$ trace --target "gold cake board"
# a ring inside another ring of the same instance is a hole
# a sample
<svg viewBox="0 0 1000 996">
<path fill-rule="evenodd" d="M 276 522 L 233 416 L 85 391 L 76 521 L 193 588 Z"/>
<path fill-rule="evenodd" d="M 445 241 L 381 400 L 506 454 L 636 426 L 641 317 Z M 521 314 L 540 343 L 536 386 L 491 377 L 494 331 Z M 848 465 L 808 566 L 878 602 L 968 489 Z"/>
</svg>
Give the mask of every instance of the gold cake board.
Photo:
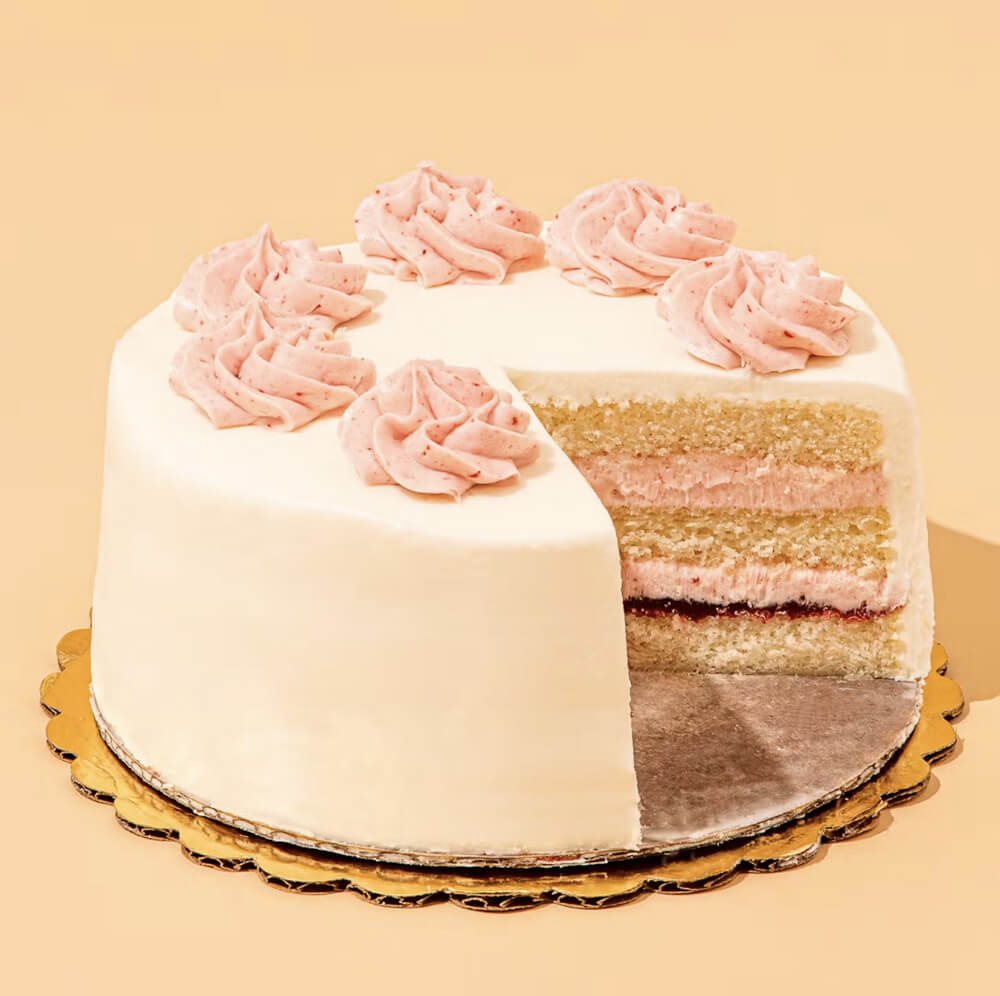
<svg viewBox="0 0 1000 996">
<path fill-rule="evenodd" d="M 820 798 L 775 826 L 765 821 L 733 840 L 720 833 L 716 843 L 683 844 L 683 835 L 644 844 L 644 851 L 617 860 L 560 867 L 497 867 L 415 866 L 328 853 L 262 837 L 191 811 L 157 791 L 127 768 L 103 740 L 90 705 L 89 629 L 68 633 L 57 646 L 60 671 L 42 681 L 41 702 L 51 715 L 45 732 L 52 751 L 71 764 L 72 783 L 87 797 L 114 806 L 118 820 L 126 829 L 150 839 L 179 841 L 185 854 L 200 865 L 234 871 L 255 870 L 270 885 L 301 893 L 352 892 L 380 906 L 413 907 L 447 901 L 472 909 L 500 912 L 531 908 L 548 903 L 591 908 L 621 905 L 648 893 L 682 893 L 712 889 L 748 871 L 773 871 L 801 865 L 814 857 L 824 843 L 851 838 L 871 827 L 885 807 L 910 799 L 926 787 L 931 763 L 949 754 L 958 739 L 949 721 L 961 712 L 964 698 L 956 682 L 944 676 L 947 660 L 943 647 L 935 646 L 918 719 L 906 742 L 874 762 L 830 802 Z"/>
</svg>

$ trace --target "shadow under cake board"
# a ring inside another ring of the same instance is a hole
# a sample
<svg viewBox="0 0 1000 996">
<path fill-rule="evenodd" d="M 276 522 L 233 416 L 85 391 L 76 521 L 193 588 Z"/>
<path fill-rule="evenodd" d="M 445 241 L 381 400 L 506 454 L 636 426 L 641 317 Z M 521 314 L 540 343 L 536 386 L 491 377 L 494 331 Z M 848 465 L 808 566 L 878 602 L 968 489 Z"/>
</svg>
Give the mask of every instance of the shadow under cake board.
<svg viewBox="0 0 1000 996">
<path fill-rule="evenodd" d="M 928 529 L 935 602 L 935 636 L 949 648 L 950 672 L 961 685 L 970 703 L 1000 698 L 1000 662 L 994 634 L 998 599 L 1000 595 L 1000 546 L 930 521 Z"/>
</svg>

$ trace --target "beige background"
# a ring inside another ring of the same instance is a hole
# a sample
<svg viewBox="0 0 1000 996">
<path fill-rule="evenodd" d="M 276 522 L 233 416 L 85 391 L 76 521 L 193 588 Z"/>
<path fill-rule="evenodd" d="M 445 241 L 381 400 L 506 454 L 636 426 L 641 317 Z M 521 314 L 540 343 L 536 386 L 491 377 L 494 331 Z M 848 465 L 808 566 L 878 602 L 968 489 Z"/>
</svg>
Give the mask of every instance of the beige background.
<svg viewBox="0 0 1000 996">
<path fill-rule="evenodd" d="M 2 607 L 5 660 L 0 672 L 0 769 L 7 812 L 2 825 L 4 976 L 17 992 L 136 992 L 328 990 L 593 991 L 644 984 L 702 992 L 872 991 L 879 982 L 922 993 L 957 981 L 960 991 L 987 992 L 996 969 L 1000 748 L 1000 671 L 993 620 L 1000 573 L 997 279 L 997 16 L 988 2 L 835 3 L 465 4 L 352 4 L 59 4 L 15 3 L 0 40 L 3 333 Z M 85 624 L 95 552 L 105 378 L 113 342 L 129 323 L 167 294 L 193 255 L 269 220 L 282 237 L 350 238 L 351 210 L 366 190 L 424 157 L 457 171 L 488 171 L 501 191 L 547 215 L 586 185 L 622 173 L 673 184 L 738 219 L 741 244 L 812 253 L 870 298 L 901 345 L 920 402 L 940 631 L 970 701 L 960 754 L 940 769 L 922 800 L 887 815 L 867 838 L 833 847 L 809 868 L 748 878 L 712 895 L 656 898 L 602 915 L 554 909 L 500 919 L 443 907 L 409 913 L 385 912 L 348 897 L 298 898 L 267 889 L 251 876 L 208 873 L 184 861 L 175 847 L 144 842 L 115 828 L 111 813 L 82 800 L 44 746 L 35 690 L 63 630 Z"/>
</svg>

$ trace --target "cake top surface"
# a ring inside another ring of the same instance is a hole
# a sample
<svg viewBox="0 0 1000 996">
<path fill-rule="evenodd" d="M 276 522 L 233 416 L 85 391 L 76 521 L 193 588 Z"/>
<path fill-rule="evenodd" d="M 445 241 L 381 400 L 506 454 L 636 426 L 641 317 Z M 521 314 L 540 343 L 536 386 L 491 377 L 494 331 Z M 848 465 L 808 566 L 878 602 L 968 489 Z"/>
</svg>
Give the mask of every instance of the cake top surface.
<svg viewBox="0 0 1000 996">
<path fill-rule="evenodd" d="M 545 266 L 510 273 L 501 285 L 457 284 L 431 289 L 378 274 L 371 274 L 364 290 L 377 304 L 371 313 L 345 327 L 341 334 L 352 343 L 356 355 L 374 358 L 381 376 L 417 356 L 439 357 L 450 363 L 504 370 L 519 386 L 530 384 L 533 396 L 546 395 L 545 382 L 552 384 L 551 394 L 578 401 L 628 399 L 638 396 L 669 399 L 680 393 L 728 394 L 752 398 L 816 398 L 836 400 L 866 392 L 909 393 L 901 358 L 891 339 L 865 302 L 848 288 L 843 301 L 859 312 L 850 326 L 851 348 L 843 357 L 813 357 L 804 369 L 780 375 L 759 375 L 748 369 L 723 370 L 692 357 L 657 314 L 655 296 L 644 294 L 616 298 L 592 293 L 563 279 L 557 267 Z M 344 262 L 360 262 L 364 258 L 356 244 L 342 247 Z"/>
<path fill-rule="evenodd" d="M 653 295 L 616 298 L 593 294 L 564 280 L 553 266 L 510 273 L 501 285 L 456 284 L 430 289 L 386 275 L 370 274 L 363 291 L 375 307 L 337 333 L 352 344 L 354 356 L 373 360 L 381 379 L 418 356 L 479 369 L 492 386 L 510 393 L 516 406 L 554 398 L 580 403 L 703 394 L 762 400 L 786 398 L 854 403 L 889 412 L 911 403 L 899 354 L 884 329 L 861 299 L 848 290 L 844 300 L 859 311 L 851 331 L 854 346 L 843 358 L 814 358 L 805 369 L 776 377 L 713 367 L 690 356 L 657 315 Z M 418 497 L 397 487 L 368 487 L 357 475 L 339 440 L 341 417 L 324 416 L 288 434 L 250 426 L 218 431 L 192 403 L 172 390 L 168 377 L 175 353 L 193 335 L 177 324 L 168 300 L 139 322 L 120 341 L 112 371 L 112 394 L 129 413 L 128 424 L 109 425 L 109 431 L 139 434 L 134 444 L 145 460 L 165 462 L 234 502 L 261 502 L 376 517 L 404 530 L 498 546 L 513 543 L 613 542 L 613 528 L 597 497 L 533 415 L 528 432 L 539 441 L 539 456 L 511 483 L 472 489 L 458 506 L 449 497 Z M 352 244 L 342 249 L 344 263 L 362 262 L 360 248 Z"/>
</svg>

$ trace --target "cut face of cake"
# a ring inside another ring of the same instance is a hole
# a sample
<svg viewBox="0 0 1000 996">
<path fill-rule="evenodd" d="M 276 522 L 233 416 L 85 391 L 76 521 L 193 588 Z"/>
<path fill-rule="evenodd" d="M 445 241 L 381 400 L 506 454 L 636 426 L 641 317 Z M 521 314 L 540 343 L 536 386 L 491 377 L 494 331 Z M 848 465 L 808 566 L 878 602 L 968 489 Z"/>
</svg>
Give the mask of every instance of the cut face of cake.
<svg viewBox="0 0 1000 996">
<path fill-rule="evenodd" d="M 631 666 L 697 672 L 814 674 L 904 678 L 918 675 L 925 662 L 907 660 L 904 616 L 913 581 L 906 551 L 897 550 L 898 535 L 918 526 L 892 518 L 889 495 L 906 484 L 885 476 L 885 425 L 874 409 L 839 402 L 759 401 L 683 396 L 675 400 L 561 404 L 555 398 L 535 405 L 536 413 L 597 492 L 615 524 L 622 560 L 622 584 Z M 905 519 L 905 506 L 895 509 Z"/>
<path fill-rule="evenodd" d="M 200 331 L 186 331 L 165 302 L 128 332 L 116 348 L 110 380 L 103 512 L 93 615 L 92 694 L 106 735 L 173 792 L 234 823 L 294 838 L 416 853 L 508 855 L 630 851 L 642 844 L 642 814 L 633 756 L 628 669 L 920 679 L 930 666 L 932 610 L 913 403 L 897 350 L 867 306 L 848 290 L 850 350 L 839 356 L 801 331 L 792 347 L 809 355 L 804 367 L 778 376 L 696 359 L 649 294 L 593 294 L 541 264 L 493 283 L 460 280 L 436 289 L 376 272 L 363 287 L 378 307 L 336 332 L 336 379 L 310 364 L 313 379 L 353 401 L 346 410 L 314 406 L 294 431 L 250 411 L 249 424 L 219 430 L 205 413 L 215 405 L 283 404 L 291 380 L 266 381 L 211 342 L 199 343 L 196 390 L 178 393 L 169 384 L 172 360 Z M 454 416 L 454 433 L 431 441 L 481 460 L 444 473 L 406 434 Z M 283 331 L 271 321 L 246 348 L 277 355 Z M 321 261 L 324 275 L 365 262 L 355 245 Z M 739 350 L 731 329 L 720 348 Z"/>
</svg>

